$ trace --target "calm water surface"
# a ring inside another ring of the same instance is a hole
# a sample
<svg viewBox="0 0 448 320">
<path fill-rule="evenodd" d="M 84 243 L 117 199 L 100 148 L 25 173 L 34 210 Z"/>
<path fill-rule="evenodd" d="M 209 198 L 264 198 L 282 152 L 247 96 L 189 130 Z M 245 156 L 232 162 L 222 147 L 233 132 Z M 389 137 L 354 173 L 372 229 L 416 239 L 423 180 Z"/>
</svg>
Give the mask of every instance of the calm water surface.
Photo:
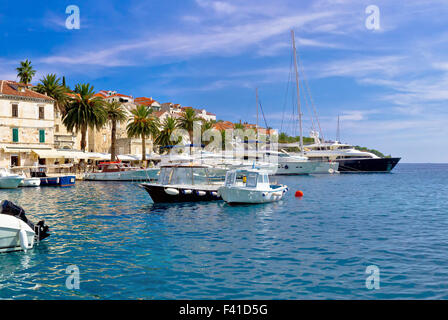
<svg viewBox="0 0 448 320">
<path fill-rule="evenodd" d="M 434 298 L 448 299 L 448 165 L 400 164 L 392 174 L 355 174 L 275 178 L 291 188 L 283 202 L 270 204 L 232 207 L 220 202 L 186 204 L 152 205 L 146 192 L 132 183 L 77 182 L 74 188 L 25 188 L 14 190 L 0 190 L 0 198 L 11 200 L 24 207 L 32 221 L 44 218 L 50 227 L 52 235 L 31 251 L 0 254 L 0 298 L 31 299 L 346 299 Z M 369 264 L 380 267 L 380 290 L 366 290 L 366 268 Z M 80 290 L 66 289 L 66 267 L 77 265 L 80 271 Z M 294 198 L 294 190 L 302 190 L 305 195 L 302 199 Z"/>
</svg>

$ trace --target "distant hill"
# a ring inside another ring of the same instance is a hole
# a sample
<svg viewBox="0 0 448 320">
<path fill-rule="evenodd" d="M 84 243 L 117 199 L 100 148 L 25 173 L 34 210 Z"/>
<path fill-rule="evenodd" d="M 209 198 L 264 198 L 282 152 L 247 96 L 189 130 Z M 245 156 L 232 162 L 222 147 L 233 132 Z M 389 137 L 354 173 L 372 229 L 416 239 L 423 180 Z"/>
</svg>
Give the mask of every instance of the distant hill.
<svg viewBox="0 0 448 320">
<path fill-rule="evenodd" d="M 372 153 L 378 156 L 379 157 L 385 158 L 389 158 L 392 156 L 390 155 L 386 156 L 381 152 L 377 150 L 373 149 L 369 149 L 365 147 L 355 146 L 354 147 L 354 148 L 360 151 L 363 151 Z"/>
</svg>

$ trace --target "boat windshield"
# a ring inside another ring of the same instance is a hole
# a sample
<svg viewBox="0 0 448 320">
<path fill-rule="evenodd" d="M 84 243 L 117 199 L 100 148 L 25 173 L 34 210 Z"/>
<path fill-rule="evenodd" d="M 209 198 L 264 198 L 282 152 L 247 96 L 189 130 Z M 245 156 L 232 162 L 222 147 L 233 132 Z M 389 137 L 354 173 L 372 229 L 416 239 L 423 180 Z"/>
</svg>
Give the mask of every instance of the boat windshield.
<svg viewBox="0 0 448 320">
<path fill-rule="evenodd" d="M 259 184 L 264 183 L 269 183 L 268 175 L 264 174 L 258 174 L 258 182 Z"/>
<path fill-rule="evenodd" d="M 236 176 L 236 172 L 227 172 L 225 181 L 225 185 L 227 186 L 231 186 L 235 184 Z"/>
<path fill-rule="evenodd" d="M 170 179 L 171 174 L 173 170 L 173 168 L 161 168 L 158 179 L 158 182 L 161 184 L 168 184 Z"/>
<path fill-rule="evenodd" d="M 249 172 L 246 177 L 246 187 L 256 187 L 257 185 L 258 174 L 255 172 Z"/>
</svg>

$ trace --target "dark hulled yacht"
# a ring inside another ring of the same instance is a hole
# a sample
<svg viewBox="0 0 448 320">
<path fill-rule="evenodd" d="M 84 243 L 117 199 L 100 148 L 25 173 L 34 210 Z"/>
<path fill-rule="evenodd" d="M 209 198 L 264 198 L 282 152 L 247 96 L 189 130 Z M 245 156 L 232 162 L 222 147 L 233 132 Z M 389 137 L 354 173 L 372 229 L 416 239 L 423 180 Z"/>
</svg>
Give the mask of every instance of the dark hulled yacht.
<svg viewBox="0 0 448 320">
<path fill-rule="evenodd" d="M 338 171 L 342 173 L 353 173 L 357 172 L 361 173 L 366 172 L 389 172 L 394 168 L 401 158 L 384 157 L 384 158 L 378 156 L 372 153 L 358 150 L 351 145 L 341 143 L 337 141 L 333 142 L 324 142 L 320 141 L 319 136 L 317 132 L 312 132 L 311 135 L 314 139 L 314 143 L 309 145 L 304 145 L 304 155 L 308 157 L 311 160 L 325 160 L 334 161 L 339 163 Z"/>
</svg>

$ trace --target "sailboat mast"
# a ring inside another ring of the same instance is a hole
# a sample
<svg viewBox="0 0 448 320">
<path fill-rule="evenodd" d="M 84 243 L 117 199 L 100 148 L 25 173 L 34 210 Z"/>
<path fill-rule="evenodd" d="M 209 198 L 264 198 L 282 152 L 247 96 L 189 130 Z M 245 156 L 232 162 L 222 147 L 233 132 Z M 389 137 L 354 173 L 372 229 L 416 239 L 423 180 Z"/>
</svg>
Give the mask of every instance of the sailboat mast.
<svg viewBox="0 0 448 320">
<path fill-rule="evenodd" d="M 259 105 L 258 100 L 258 88 L 256 88 L 256 130 L 258 130 L 258 109 Z"/>
<path fill-rule="evenodd" d="M 339 143 L 340 141 L 340 117 L 338 113 L 337 131 L 336 135 L 336 139 Z"/>
<path fill-rule="evenodd" d="M 292 43 L 293 47 L 294 62 L 295 74 L 296 81 L 297 99 L 297 103 L 299 119 L 300 140 L 300 151 L 303 156 L 304 151 L 303 150 L 303 142 L 302 121 L 302 117 L 300 101 L 299 81 L 298 74 L 297 53 L 296 55 L 295 37 L 294 32 L 295 31 L 291 30 Z"/>
<path fill-rule="evenodd" d="M 256 118 L 256 133 L 255 131 L 256 139 L 256 149 L 257 155 L 256 153 L 256 158 L 258 158 L 258 109 L 259 105 L 258 100 L 258 88 L 256 88 L 256 111 L 257 109 Z"/>
</svg>

